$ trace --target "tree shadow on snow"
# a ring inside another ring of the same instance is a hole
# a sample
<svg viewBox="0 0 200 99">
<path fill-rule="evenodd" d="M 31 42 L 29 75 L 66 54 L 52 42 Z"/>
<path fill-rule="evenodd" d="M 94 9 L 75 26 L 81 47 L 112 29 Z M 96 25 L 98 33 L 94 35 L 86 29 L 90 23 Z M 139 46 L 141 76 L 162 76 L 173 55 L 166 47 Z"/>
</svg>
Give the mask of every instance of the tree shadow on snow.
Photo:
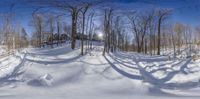
<svg viewBox="0 0 200 99">
<path fill-rule="evenodd" d="M 49 60 L 50 61 L 42 60 L 38 60 L 30 59 L 26 58 L 27 61 L 33 62 L 41 64 L 46 64 L 44 65 L 51 64 L 56 64 L 65 63 L 69 63 L 74 61 L 82 57 L 83 56 L 79 55 L 71 58 L 65 59 L 57 59 L 56 61 L 54 60 L 55 61 Z"/>
<path fill-rule="evenodd" d="M 140 76 L 128 73 L 120 69 L 113 63 L 105 56 L 105 58 L 107 61 L 112 67 L 112 68 L 122 75 L 131 79 L 142 80 L 143 78 L 144 77 Z"/>
<path fill-rule="evenodd" d="M 67 54 L 77 50 L 79 48 L 77 48 L 74 50 L 73 50 L 69 47 L 70 48 L 65 47 L 61 47 L 59 48 L 54 48 L 50 49 L 37 52 L 28 52 L 29 55 L 35 56 L 40 55 L 51 56 L 55 56 Z"/>
<path fill-rule="evenodd" d="M 15 67 L 11 74 L 8 75 L 0 79 L 0 86 L 8 85 L 15 82 L 23 82 L 23 80 L 19 79 L 21 80 L 15 79 L 19 76 L 22 75 L 25 71 L 22 70 L 22 66 L 23 67 L 25 62 L 26 62 L 25 58 L 27 54 L 23 54 L 25 55 L 22 57 L 16 55 L 14 56 L 18 58 L 22 61 L 16 66 Z"/>
<path fill-rule="evenodd" d="M 159 88 L 170 89 L 187 89 L 194 88 L 199 86 L 199 82 L 192 82 L 178 83 L 166 83 L 166 82 L 171 80 L 175 75 L 179 73 L 188 74 L 185 70 L 190 62 L 191 62 L 191 58 L 187 59 L 188 60 L 183 60 L 177 63 L 172 65 L 171 68 L 167 67 L 155 69 L 151 71 L 147 71 L 146 68 L 147 66 L 143 68 L 141 65 L 140 67 L 138 63 L 138 68 L 133 68 L 133 64 L 134 65 L 136 64 L 129 63 L 130 66 L 127 66 L 127 64 L 124 64 L 123 61 L 124 57 L 121 59 L 119 59 L 122 57 L 118 56 L 116 57 L 120 57 L 120 58 L 116 58 L 110 55 L 109 55 L 114 61 L 115 62 L 111 62 L 105 55 L 105 58 L 112 67 L 115 70 L 119 73 L 125 76 L 126 77 L 133 79 L 142 80 L 145 82 L 147 82 Z M 115 63 L 117 64 L 121 64 L 121 65 L 126 67 L 130 67 L 130 69 L 138 69 L 140 72 L 141 76 L 139 76 L 133 75 L 127 72 L 122 69 L 118 68 L 115 64 Z M 172 71 L 167 73 L 165 77 L 161 78 L 157 78 L 152 75 L 152 73 L 159 71 L 168 70 L 166 69 L 171 69 Z M 173 70 L 172 68 L 179 65 L 181 66 L 179 70 Z M 140 61 L 142 61 L 141 59 Z M 169 63 L 168 65 L 170 65 Z"/>
</svg>

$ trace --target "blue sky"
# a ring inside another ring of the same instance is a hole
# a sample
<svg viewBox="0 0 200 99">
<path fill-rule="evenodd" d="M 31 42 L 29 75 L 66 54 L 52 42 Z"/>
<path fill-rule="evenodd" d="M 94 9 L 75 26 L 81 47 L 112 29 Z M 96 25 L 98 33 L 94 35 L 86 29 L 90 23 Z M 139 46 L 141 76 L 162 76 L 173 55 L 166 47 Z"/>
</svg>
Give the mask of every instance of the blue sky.
<svg viewBox="0 0 200 99">
<path fill-rule="evenodd" d="M 125 8 L 130 9 L 139 9 L 158 8 L 169 8 L 173 9 L 173 13 L 169 21 L 176 22 L 180 22 L 194 26 L 200 25 L 200 0 L 105 0 L 109 3 L 120 5 Z M 23 27 L 25 27 L 28 32 L 32 32 L 31 26 L 29 26 L 29 25 L 31 18 L 31 14 L 34 8 L 33 8 L 29 6 L 23 2 L 19 2 L 25 0 L 0 0 L 0 13 L 1 17 L 0 22 L 2 21 L 2 14 L 6 13 L 10 11 L 10 5 L 11 7 L 14 3 L 15 4 L 12 10 L 12 11 L 16 13 L 16 20 L 20 22 Z"/>
<path fill-rule="evenodd" d="M 126 7 L 130 8 L 130 9 L 134 8 L 139 9 L 158 8 L 169 8 L 173 9 L 173 12 L 171 17 L 171 21 L 176 22 L 181 22 L 187 24 L 189 24 L 193 26 L 200 25 L 200 0 L 111 0 L 113 1 L 117 1 L 122 4 L 127 5 Z"/>
</svg>

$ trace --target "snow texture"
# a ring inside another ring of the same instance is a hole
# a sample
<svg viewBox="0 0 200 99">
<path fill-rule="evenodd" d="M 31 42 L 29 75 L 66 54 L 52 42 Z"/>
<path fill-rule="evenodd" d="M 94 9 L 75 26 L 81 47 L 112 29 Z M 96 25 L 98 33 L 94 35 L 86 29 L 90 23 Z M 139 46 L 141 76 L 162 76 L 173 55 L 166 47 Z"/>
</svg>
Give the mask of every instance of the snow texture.
<svg viewBox="0 0 200 99">
<path fill-rule="evenodd" d="M 194 61 L 189 57 L 180 59 L 180 57 L 170 61 L 167 56 L 152 56 L 140 54 L 132 52 L 119 52 L 107 54 L 102 56 L 103 45 L 97 43 L 92 50 L 88 50 L 88 54 L 81 56 L 79 47 L 74 50 L 70 50 L 70 45 L 66 44 L 61 47 L 53 48 L 54 49 L 46 48 L 37 49 L 33 48 L 28 48 L 21 52 L 17 52 L 13 55 L 0 58 L 0 98 L 7 99 L 103 99 L 128 99 L 132 98 L 155 99 L 180 99 L 184 98 L 193 99 L 199 99 L 200 95 L 200 61 Z"/>
</svg>

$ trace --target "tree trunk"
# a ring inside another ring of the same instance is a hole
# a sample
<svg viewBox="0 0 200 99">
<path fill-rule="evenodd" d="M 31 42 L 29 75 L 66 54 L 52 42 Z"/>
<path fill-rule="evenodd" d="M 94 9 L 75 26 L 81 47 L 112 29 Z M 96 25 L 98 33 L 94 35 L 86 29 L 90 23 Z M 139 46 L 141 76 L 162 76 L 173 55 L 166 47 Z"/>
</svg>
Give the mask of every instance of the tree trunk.
<svg viewBox="0 0 200 99">
<path fill-rule="evenodd" d="M 76 10 L 72 12 L 72 30 L 71 39 L 72 37 L 71 44 L 71 48 L 74 49 L 75 49 L 76 41 L 77 27 L 77 11 Z"/>
<path fill-rule="evenodd" d="M 158 39 L 157 43 L 158 41 L 157 50 L 157 55 L 160 55 L 160 42 L 161 32 L 160 34 L 161 22 L 162 18 L 163 17 L 159 18 L 158 25 Z"/>
<path fill-rule="evenodd" d="M 82 31 L 81 44 L 81 55 L 85 54 L 84 53 L 83 51 L 84 47 L 84 43 L 83 39 L 85 28 L 85 13 L 83 13 L 83 20 L 82 27 Z"/>
</svg>

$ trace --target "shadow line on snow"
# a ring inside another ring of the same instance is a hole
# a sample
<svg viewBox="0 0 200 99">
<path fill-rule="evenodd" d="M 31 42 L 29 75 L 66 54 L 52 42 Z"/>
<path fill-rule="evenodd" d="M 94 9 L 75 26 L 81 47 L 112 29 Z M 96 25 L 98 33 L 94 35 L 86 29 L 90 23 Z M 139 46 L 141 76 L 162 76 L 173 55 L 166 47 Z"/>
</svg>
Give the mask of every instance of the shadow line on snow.
<svg viewBox="0 0 200 99">
<path fill-rule="evenodd" d="M 52 61 L 38 60 L 30 59 L 26 58 L 27 61 L 33 62 L 41 64 L 45 64 L 45 65 L 49 64 L 53 64 L 66 63 L 74 62 L 76 60 L 82 57 L 83 56 L 80 55 L 76 56 L 72 58 L 64 59 L 60 59 L 56 61 Z"/>
<path fill-rule="evenodd" d="M 168 73 L 164 78 L 160 78 L 160 79 L 155 77 L 151 74 L 151 70 L 150 72 L 146 71 L 146 69 L 142 67 L 137 64 L 138 65 L 141 76 L 141 78 L 144 78 L 139 80 L 144 80 L 144 81 L 149 83 L 153 85 L 159 87 L 157 88 L 172 89 L 183 89 L 194 88 L 198 86 L 199 86 L 199 82 L 194 82 L 190 81 L 192 82 L 180 83 L 165 83 L 170 80 L 178 73 L 188 74 L 185 70 L 186 67 L 187 69 L 187 65 L 190 63 L 191 59 L 191 58 L 186 60 L 183 60 L 177 63 L 172 65 L 172 69 L 175 65 L 176 66 L 181 64 L 181 68 L 179 70 L 175 70 L 171 72 Z M 126 72 L 125 71 L 118 68 L 110 61 L 109 60 L 106 56 L 105 58 L 112 67 L 121 74 L 129 78 L 135 79 L 134 76 Z M 159 69 L 154 70 L 155 73 L 157 71 L 160 70 L 160 67 Z M 162 68 L 163 70 L 168 69 L 170 68 Z M 114 59 L 115 63 L 117 60 L 115 59 Z M 118 58 L 119 61 L 120 59 Z M 124 66 L 123 63 L 122 65 Z M 113 58 L 112 56 L 111 58 Z M 127 67 L 126 65 L 125 67 Z M 130 64 L 131 66 L 131 63 Z"/>
<path fill-rule="evenodd" d="M 80 48 L 76 48 L 75 50 L 70 49 L 72 48 L 60 47 L 60 48 L 56 48 L 48 49 L 42 51 L 36 52 L 28 52 L 29 55 L 35 56 L 40 55 L 51 56 L 55 56 L 67 54 L 72 52 Z"/>
<path fill-rule="evenodd" d="M 140 61 L 150 62 L 155 61 L 165 61 L 169 58 L 165 56 L 149 56 L 139 55 L 138 53 L 134 53 L 134 55 L 137 55 L 135 56 L 140 57 Z M 118 52 L 114 54 L 117 56 L 119 56 L 124 58 L 128 58 L 129 59 L 133 57 L 133 55 L 131 54 L 127 54 L 122 52 Z M 142 56 L 142 57 L 141 58 L 141 56 Z"/>
<path fill-rule="evenodd" d="M 0 79 L 0 84 L 1 82 L 0 86 L 2 86 L 15 82 L 21 82 L 23 81 L 17 80 L 14 78 L 21 75 L 26 71 L 20 71 L 20 70 L 26 61 L 25 59 L 27 55 L 26 52 L 23 57 L 22 57 L 15 55 L 15 57 L 19 58 L 21 61 L 14 69 L 12 73 Z"/>
<path fill-rule="evenodd" d="M 143 80 L 143 77 L 141 76 L 131 74 L 124 71 L 120 69 L 116 66 L 105 56 L 104 56 L 107 62 L 111 65 L 113 69 L 117 71 L 119 73 L 125 76 L 126 77 L 130 78 L 130 79 Z"/>
</svg>

